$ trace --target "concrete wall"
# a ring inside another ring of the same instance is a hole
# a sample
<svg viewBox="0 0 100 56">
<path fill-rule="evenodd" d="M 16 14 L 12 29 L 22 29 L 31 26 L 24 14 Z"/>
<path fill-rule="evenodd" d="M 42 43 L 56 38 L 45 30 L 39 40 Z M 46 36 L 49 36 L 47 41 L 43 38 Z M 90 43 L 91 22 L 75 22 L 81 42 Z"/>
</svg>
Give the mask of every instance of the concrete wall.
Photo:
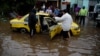
<svg viewBox="0 0 100 56">
<path fill-rule="evenodd" d="M 62 2 L 63 2 L 65 1 L 61 0 L 61 8 L 62 10 L 65 9 L 66 9 L 66 5 L 64 4 L 62 4 Z"/>
<path fill-rule="evenodd" d="M 71 6 L 72 8 L 73 4 L 78 4 L 79 7 L 85 6 L 88 10 L 89 6 L 89 0 L 71 0 Z"/>
<path fill-rule="evenodd" d="M 88 10 L 89 8 L 89 0 L 83 0 L 83 6 L 85 6 Z"/>
<path fill-rule="evenodd" d="M 71 0 L 71 6 L 72 8 L 73 4 L 77 3 L 77 0 Z"/>
<path fill-rule="evenodd" d="M 61 0 L 61 8 L 62 10 L 67 8 L 66 7 L 67 4 L 62 4 L 62 2 L 71 2 L 71 0 Z"/>
</svg>

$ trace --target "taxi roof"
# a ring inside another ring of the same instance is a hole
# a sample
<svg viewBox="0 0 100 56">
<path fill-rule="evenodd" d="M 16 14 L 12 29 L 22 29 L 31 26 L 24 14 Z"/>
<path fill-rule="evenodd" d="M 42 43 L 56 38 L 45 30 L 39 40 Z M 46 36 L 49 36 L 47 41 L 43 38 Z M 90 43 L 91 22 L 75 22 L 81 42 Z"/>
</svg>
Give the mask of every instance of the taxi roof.
<svg viewBox="0 0 100 56">
<path fill-rule="evenodd" d="M 49 16 L 49 14 L 45 12 L 40 11 L 35 14 L 38 15 Z M 21 18 L 25 18 L 29 16 L 29 13 L 24 16 Z"/>
<path fill-rule="evenodd" d="M 45 12 L 41 11 L 40 11 L 35 14 L 37 15 L 42 15 L 49 16 L 49 14 Z"/>
<path fill-rule="evenodd" d="M 45 12 L 41 11 L 40 11 L 36 13 L 36 15 L 40 15 L 49 16 L 49 14 Z M 25 15 L 25 17 L 29 16 L 29 13 Z"/>
</svg>

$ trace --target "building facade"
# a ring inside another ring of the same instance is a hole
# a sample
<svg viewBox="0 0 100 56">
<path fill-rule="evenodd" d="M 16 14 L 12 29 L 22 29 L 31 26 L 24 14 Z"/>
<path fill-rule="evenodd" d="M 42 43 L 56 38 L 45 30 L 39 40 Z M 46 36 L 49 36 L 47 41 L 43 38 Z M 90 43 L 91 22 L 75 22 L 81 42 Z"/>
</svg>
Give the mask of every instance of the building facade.
<svg viewBox="0 0 100 56">
<path fill-rule="evenodd" d="M 66 9 L 68 7 L 72 8 L 76 3 L 79 7 L 81 7 L 85 6 L 88 10 L 92 10 L 89 8 L 94 8 L 94 5 L 98 3 L 99 1 L 100 3 L 100 0 L 37 0 L 37 4 L 39 8 L 43 3 L 45 3 L 47 7 L 51 5 L 57 7 L 61 9 Z"/>
<path fill-rule="evenodd" d="M 71 6 L 72 8 L 74 4 L 76 4 L 81 8 L 83 6 L 85 6 L 88 10 L 89 6 L 89 0 L 71 0 Z"/>
<path fill-rule="evenodd" d="M 71 0 L 61 0 L 60 5 L 62 6 L 59 8 L 64 9 L 70 8 Z"/>
<path fill-rule="evenodd" d="M 76 4 L 80 7 L 85 6 L 89 11 L 93 11 L 95 4 L 99 3 L 100 1 L 100 0 L 71 0 L 71 6 L 72 8 L 74 4 Z"/>
<path fill-rule="evenodd" d="M 44 3 L 46 7 L 48 7 L 52 5 L 52 6 L 60 8 L 61 5 L 60 4 L 61 0 L 37 0 L 36 5 L 36 6 L 40 8 Z"/>
</svg>

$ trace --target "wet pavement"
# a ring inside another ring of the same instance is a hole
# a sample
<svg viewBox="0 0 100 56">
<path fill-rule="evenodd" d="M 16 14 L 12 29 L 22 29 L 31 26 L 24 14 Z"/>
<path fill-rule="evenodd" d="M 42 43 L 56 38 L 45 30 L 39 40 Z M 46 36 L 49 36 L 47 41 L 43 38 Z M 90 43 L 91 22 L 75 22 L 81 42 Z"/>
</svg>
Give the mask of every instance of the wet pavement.
<svg viewBox="0 0 100 56">
<path fill-rule="evenodd" d="M 81 32 L 80 36 L 73 36 L 68 40 L 70 41 L 65 41 L 61 38 L 63 37 L 59 35 L 55 36 L 56 37 L 51 40 L 50 39 L 48 35 L 44 34 L 36 34 L 33 38 L 29 38 L 29 37 L 28 33 L 24 34 L 23 34 L 16 32 L 12 32 L 10 28 L 10 26 L 8 22 L 1 22 L 0 25 L 0 56 L 100 56 L 100 28 L 96 28 L 93 24 L 93 22 L 86 23 L 88 24 L 85 26 L 81 26 Z"/>
</svg>

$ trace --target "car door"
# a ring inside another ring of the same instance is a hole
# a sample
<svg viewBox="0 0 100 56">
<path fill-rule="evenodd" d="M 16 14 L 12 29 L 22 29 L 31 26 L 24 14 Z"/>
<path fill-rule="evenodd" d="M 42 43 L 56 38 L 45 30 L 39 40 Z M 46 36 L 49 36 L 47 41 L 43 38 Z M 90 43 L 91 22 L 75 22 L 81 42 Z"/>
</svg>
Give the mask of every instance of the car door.
<svg viewBox="0 0 100 56">
<path fill-rule="evenodd" d="M 54 25 L 49 27 L 50 29 L 49 34 L 51 39 L 56 35 L 58 30 L 57 29 L 57 25 Z"/>
<path fill-rule="evenodd" d="M 57 34 L 58 30 L 58 26 L 56 22 L 54 22 L 52 18 L 48 17 L 44 17 L 44 18 L 47 22 L 47 23 L 49 30 L 49 35 L 51 39 Z"/>
<path fill-rule="evenodd" d="M 40 21 L 39 17 L 40 19 L 39 15 L 36 15 L 37 21 L 36 28 L 36 32 L 39 33 L 40 33 L 41 30 L 40 27 L 41 29 L 40 25 Z"/>
</svg>

